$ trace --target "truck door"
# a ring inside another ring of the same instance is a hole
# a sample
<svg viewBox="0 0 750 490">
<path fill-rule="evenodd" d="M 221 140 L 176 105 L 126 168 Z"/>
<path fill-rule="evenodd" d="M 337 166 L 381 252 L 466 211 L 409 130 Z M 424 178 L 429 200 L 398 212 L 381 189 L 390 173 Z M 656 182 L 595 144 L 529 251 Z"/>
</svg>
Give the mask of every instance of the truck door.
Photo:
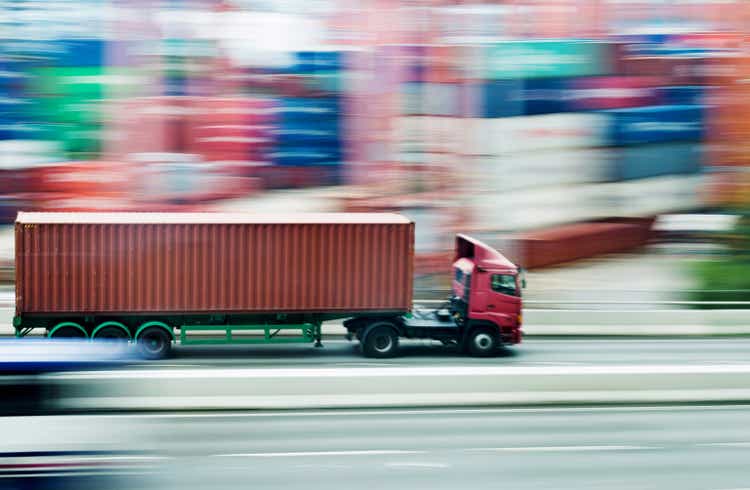
<svg viewBox="0 0 750 490">
<path fill-rule="evenodd" d="M 503 274 L 491 273 L 490 278 L 489 291 L 486 305 L 488 313 L 502 316 L 511 315 L 517 315 L 520 311 L 521 295 L 516 276 L 512 274 Z"/>
</svg>

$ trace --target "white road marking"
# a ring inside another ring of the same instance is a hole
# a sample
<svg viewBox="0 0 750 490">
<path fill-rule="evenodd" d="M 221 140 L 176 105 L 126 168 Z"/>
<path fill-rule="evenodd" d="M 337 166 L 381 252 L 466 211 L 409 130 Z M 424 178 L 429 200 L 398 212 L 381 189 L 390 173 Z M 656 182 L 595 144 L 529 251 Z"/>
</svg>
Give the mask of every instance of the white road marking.
<svg viewBox="0 0 750 490">
<path fill-rule="evenodd" d="M 696 444 L 696 446 L 705 447 L 750 447 L 750 442 L 716 442 L 714 443 L 702 443 Z"/>
<path fill-rule="evenodd" d="M 346 456 L 392 455 L 402 455 L 425 454 L 425 451 L 405 450 L 352 450 L 348 451 L 318 451 L 296 452 L 278 452 L 256 453 L 245 453 L 223 454 L 212 455 L 215 457 L 239 457 L 262 458 L 308 457 Z"/>
<path fill-rule="evenodd" d="M 396 468 L 449 468 L 450 465 L 442 463 L 422 462 L 389 462 L 384 464 L 385 467 Z"/>
<path fill-rule="evenodd" d="M 561 452 L 606 451 L 640 450 L 649 449 L 658 449 L 658 447 L 650 446 L 618 445 L 582 445 L 580 446 L 531 446 L 509 447 L 479 448 L 470 448 L 464 450 L 471 452 Z"/>
</svg>

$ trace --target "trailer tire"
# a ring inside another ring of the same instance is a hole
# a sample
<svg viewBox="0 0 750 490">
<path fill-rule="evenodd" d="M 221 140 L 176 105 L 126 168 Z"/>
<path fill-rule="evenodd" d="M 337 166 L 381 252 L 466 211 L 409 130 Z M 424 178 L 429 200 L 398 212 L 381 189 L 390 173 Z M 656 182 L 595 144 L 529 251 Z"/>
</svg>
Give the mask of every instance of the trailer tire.
<svg viewBox="0 0 750 490">
<path fill-rule="evenodd" d="M 172 344 L 172 338 L 167 330 L 161 326 L 156 325 L 145 328 L 138 336 L 137 339 L 139 353 L 145 358 L 151 360 L 164 359 L 170 355 Z"/>
<path fill-rule="evenodd" d="M 363 353 L 365 357 L 376 358 L 389 358 L 393 357 L 397 354 L 399 342 L 398 334 L 396 330 L 390 323 L 385 322 L 375 324 L 368 328 L 363 337 L 362 344 Z"/>
<path fill-rule="evenodd" d="M 130 335 L 126 327 L 122 324 L 118 322 L 105 322 L 97 327 L 93 332 L 92 337 L 94 340 L 115 341 L 121 341 L 126 342 L 130 340 Z"/>
<path fill-rule="evenodd" d="M 466 347 L 469 354 L 475 357 L 488 357 L 497 354 L 499 346 L 499 338 L 496 332 L 492 329 L 488 327 L 476 327 L 471 331 L 466 339 Z"/>
<path fill-rule="evenodd" d="M 64 322 L 57 325 L 49 332 L 48 337 L 54 339 L 58 339 L 62 338 L 69 339 L 81 339 L 87 337 L 86 331 L 79 324 L 71 322 Z"/>
</svg>

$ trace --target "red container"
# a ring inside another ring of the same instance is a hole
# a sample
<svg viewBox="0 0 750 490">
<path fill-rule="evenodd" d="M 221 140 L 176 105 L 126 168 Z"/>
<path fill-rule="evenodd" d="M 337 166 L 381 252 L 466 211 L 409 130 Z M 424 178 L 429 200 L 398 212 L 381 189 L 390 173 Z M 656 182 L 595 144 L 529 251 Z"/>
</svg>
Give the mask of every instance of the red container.
<svg viewBox="0 0 750 490">
<path fill-rule="evenodd" d="M 138 153 L 165 152 L 184 152 L 186 145 L 187 117 L 189 109 L 187 105 L 187 99 L 178 97 L 145 97 L 116 102 L 112 111 L 116 116 L 110 125 L 111 135 L 107 142 L 107 153 L 109 158 L 118 159 L 125 159 L 129 154 Z"/>
<path fill-rule="evenodd" d="M 236 98 L 197 98 L 190 101 L 190 117 L 186 127 L 186 146 L 188 152 L 201 155 L 207 161 L 262 160 L 274 141 L 272 133 L 273 104 L 266 99 L 235 97 Z"/>
<path fill-rule="evenodd" d="M 624 252 L 645 245 L 652 235 L 651 230 L 654 219 L 626 219 L 601 222 L 590 222 L 567 225 L 554 228 L 523 233 L 507 239 L 501 248 L 510 260 L 528 269 L 550 266 L 610 253 Z"/>
<path fill-rule="evenodd" d="M 213 313 L 404 312 L 412 308 L 414 224 L 396 214 L 331 214 L 286 216 L 203 213 L 20 213 L 16 222 L 16 314 L 117 314 Z"/>
</svg>

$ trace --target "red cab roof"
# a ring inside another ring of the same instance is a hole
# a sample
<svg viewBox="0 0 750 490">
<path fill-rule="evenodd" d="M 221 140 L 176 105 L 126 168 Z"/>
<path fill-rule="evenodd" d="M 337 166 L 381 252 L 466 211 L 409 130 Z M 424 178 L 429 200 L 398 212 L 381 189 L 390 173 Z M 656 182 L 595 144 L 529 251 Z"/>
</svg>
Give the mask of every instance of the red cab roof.
<svg viewBox="0 0 750 490">
<path fill-rule="evenodd" d="M 496 250 L 480 241 L 460 233 L 456 238 L 456 255 L 454 260 L 465 258 L 471 259 L 477 267 L 485 269 L 500 270 L 505 270 L 515 272 L 519 271 L 517 266 Z"/>
</svg>

